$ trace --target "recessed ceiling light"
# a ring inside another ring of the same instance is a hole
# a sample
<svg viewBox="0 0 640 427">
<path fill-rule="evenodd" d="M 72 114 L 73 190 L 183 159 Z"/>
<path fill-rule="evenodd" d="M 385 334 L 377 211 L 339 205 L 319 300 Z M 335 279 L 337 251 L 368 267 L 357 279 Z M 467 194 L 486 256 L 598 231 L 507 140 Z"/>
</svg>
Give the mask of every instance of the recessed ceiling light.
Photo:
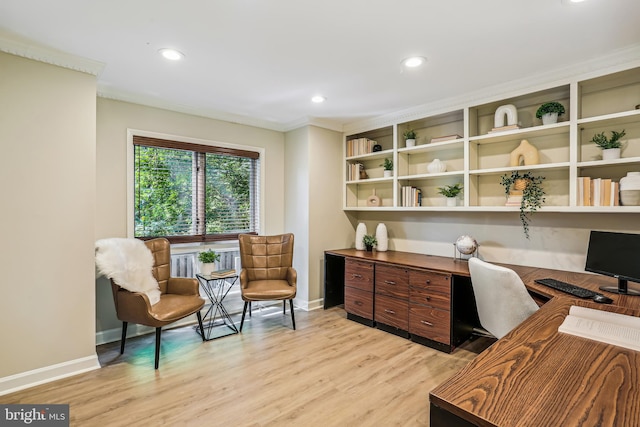
<svg viewBox="0 0 640 427">
<path fill-rule="evenodd" d="M 326 99 L 324 96 L 320 95 L 316 95 L 311 98 L 311 101 L 315 103 L 321 103 L 325 101 Z"/>
<path fill-rule="evenodd" d="M 184 58 L 184 54 L 174 49 L 166 48 L 164 48 L 159 50 L 159 52 L 164 58 L 175 61 L 179 60 L 183 58 Z"/>
<path fill-rule="evenodd" d="M 405 67 L 412 68 L 418 67 L 425 63 L 426 62 L 426 58 L 421 56 L 413 56 L 415 57 L 411 57 L 405 58 L 402 62 L 402 63 Z"/>
<path fill-rule="evenodd" d="M 584 2 L 586 0 L 561 0 L 561 3 L 571 5 L 578 3 Z"/>
</svg>

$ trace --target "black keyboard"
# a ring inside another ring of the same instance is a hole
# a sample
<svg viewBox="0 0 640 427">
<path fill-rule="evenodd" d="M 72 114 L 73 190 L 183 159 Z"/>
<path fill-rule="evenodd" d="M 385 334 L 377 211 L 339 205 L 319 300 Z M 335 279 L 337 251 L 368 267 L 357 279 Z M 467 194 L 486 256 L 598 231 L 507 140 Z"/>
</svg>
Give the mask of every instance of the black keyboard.
<svg viewBox="0 0 640 427">
<path fill-rule="evenodd" d="M 536 279 L 535 282 L 549 287 L 581 298 L 592 298 L 598 294 L 595 292 L 588 289 L 577 286 L 572 284 L 549 278 L 542 279 Z"/>
</svg>

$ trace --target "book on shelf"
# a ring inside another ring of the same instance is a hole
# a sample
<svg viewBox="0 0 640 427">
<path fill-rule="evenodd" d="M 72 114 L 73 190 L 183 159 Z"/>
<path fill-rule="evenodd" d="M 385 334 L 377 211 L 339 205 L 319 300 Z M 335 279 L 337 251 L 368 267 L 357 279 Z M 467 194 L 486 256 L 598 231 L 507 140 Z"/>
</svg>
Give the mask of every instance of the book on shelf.
<svg viewBox="0 0 640 427">
<path fill-rule="evenodd" d="M 558 329 L 559 332 L 573 335 L 597 341 L 618 346 L 637 351 L 640 351 L 640 317 L 631 316 L 602 310 L 576 306 L 571 306 L 568 314 Z"/>
<path fill-rule="evenodd" d="M 373 148 L 377 143 L 377 141 L 366 138 L 355 138 L 357 139 L 347 140 L 347 157 L 362 155 L 371 153 L 373 152 Z"/>
<path fill-rule="evenodd" d="M 225 270 L 221 270 L 213 271 L 209 276 L 209 277 L 214 278 L 223 278 L 233 276 L 237 275 L 236 274 L 236 270 L 234 269 L 223 269 Z"/>
<path fill-rule="evenodd" d="M 517 191 L 511 191 L 507 197 L 507 202 L 506 200 L 505 206 L 515 206 L 520 207 L 522 202 L 523 196 L 522 191 L 521 191 L 515 190 Z"/>
<path fill-rule="evenodd" d="M 410 186 L 402 186 L 401 191 L 401 206 L 406 207 L 417 207 L 422 206 L 422 190 L 416 187 Z"/>
<path fill-rule="evenodd" d="M 520 127 L 518 124 L 514 124 L 512 125 L 508 125 L 500 127 L 495 128 L 497 127 L 491 128 L 493 129 L 487 133 L 490 133 L 503 132 L 507 131 L 520 129 Z"/>
<path fill-rule="evenodd" d="M 619 183 L 608 178 L 577 177 L 577 206 L 619 206 Z"/>
<path fill-rule="evenodd" d="M 430 143 L 434 143 L 448 141 L 458 139 L 463 137 L 457 134 L 452 134 L 454 135 L 449 135 L 432 138 L 430 141 Z"/>
</svg>

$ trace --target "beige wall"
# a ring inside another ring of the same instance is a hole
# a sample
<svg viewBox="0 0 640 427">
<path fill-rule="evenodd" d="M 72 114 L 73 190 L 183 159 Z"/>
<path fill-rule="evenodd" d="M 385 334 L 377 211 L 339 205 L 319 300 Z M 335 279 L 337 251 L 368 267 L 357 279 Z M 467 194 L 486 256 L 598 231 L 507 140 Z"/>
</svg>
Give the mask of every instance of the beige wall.
<svg viewBox="0 0 640 427">
<path fill-rule="evenodd" d="M 2 273 L 0 305 L 0 336 L 2 340 L 0 378 L 57 364 L 95 356 L 94 256 L 95 200 L 95 154 L 96 80 L 94 76 L 6 54 L 0 52 L 0 141 L 3 153 L 0 157 L 0 178 L 3 204 L 0 223 L 0 269 Z"/>
<path fill-rule="evenodd" d="M 640 233 L 640 214 L 632 214 L 544 213 L 540 212 L 533 214 L 530 226 L 530 241 L 524 237 L 517 212 L 501 213 L 495 212 L 447 213 L 393 212 L 368 212 L 357 215 L 357 220 L 365 222 L 370 233 L 375 232 L 375 228 L 379 222 L 384 222 L 389 232 L 389 249 L 445 256 L 454 256 L 453 243 L 458 236 L 466 234 L 473 236 L 480 244 L 479 255 L 483 260 L 583 272 L 590 230 L 603 230 Z"/>
<path fill-rule="evenodd" d="M 97 187 L 96 239 L 108 237 L 125 237 L 127 233 L 127 129 L 132 129 L 198 139 L 206 141 L 228 143 L 262 148 L 266 151 L 261 163 L 264 172 L 263 221 L 261 233 L 268 234 L 284 232 L 284 133 L 154 108 L 110 99 L 97 98 Z M 102 331 L 119 328 L 120 324 L 115 317 L 110 287 L 104 278 L 98 278 L 96 282 L 97 308 L 97 331 Z"/>
</svg>

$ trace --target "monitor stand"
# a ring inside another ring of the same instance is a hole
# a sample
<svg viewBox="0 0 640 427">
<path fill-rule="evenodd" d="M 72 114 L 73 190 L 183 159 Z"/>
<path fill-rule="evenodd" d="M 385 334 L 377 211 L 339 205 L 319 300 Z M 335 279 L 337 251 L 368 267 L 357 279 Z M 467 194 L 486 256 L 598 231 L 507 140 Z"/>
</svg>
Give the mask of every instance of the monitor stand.
<svg viewBox="0 0 640 427">
<path fill-rule="evenodd" d="M 628 289 L 628 281 L 625 279 L 618 278 L 618 287 L 610 287 L 600 286 L 600 290 L 623 295 L 640 296 L 640 291 L 633 289 Z"/>
</svg>

